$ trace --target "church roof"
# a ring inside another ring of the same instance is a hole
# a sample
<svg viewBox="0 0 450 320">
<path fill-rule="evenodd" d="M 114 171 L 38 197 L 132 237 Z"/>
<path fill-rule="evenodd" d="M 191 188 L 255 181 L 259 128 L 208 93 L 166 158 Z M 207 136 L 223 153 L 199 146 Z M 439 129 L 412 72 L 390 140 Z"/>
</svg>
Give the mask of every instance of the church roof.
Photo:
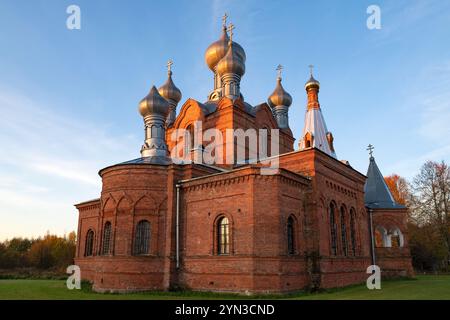
<svg viewBox="0 0 450 320">
<path fill-rule="evenodd" d="M 308 109 L 305 115 L 305 123 L 302 136 L 303 138 L 308 132 L 313 136 L 312 145 L 309 147 L 314 147 L 322 151 L 335 158 L 337 158 L 336 153 L 331 149 L 327 139 L 327 135 L 328 131 L 326 125 L 322 112 L 320 108 L 312 108 Z M 300 148 L 301 150 L 306 148 L 304 140 L 300 140 Z"/>
<path fill-rule="evenodd" d="M 384 178 L 377 165 L 374 157 L 370 157 L 370 162 L 367 173 L 367 179 L 364 187 L 365 197 L 364 195 L 365 204 L 367 207 L 375 209 L 393 209 L 404 208 L 404 206 L 396 203 L 384 179 Z"/>
</svg>

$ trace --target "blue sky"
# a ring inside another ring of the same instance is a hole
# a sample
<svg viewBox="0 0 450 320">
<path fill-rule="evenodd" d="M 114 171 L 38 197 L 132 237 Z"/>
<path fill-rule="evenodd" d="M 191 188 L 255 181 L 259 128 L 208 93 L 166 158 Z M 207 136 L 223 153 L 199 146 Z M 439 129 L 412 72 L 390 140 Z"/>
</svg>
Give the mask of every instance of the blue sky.
<svg viewBox="0 0 450 320">
<path fill-rule="evenodd" d="M 284 64 L 283 85 L 294 98 L 290 111 L 290 125 L 296 139 L 302 131 L 306 97 L 303 86 L 308 76 L 308 64 L 315 64 L 315 76 L 321 83 L 320 101 L 328 128 L 334 135 L 337 158 L 348 160 L 354 168 L 365 173 L 368 165 L 367 144 L 375 145 L 375 156 L 382 172 L 386 175 L 394 172 L 412 178 L 425 160 L 450 160 L 450 2 L 428 0 L 354 1 L 194 1 L 112 1 L 104 0 L 86 1 L 38 0 L 32 1 L 1 0 L 0 5 L 0 240 L 17 236 L 39 236 L 47 231 L 60 234 L 77 229 L 77 213 L 72 204 L 98 197 L 102 186 L 97 171 L 104 166 L 138 157 L 143 137 L 142 120 L 137 111 L 137 104 L 153 84 L 159 86 L 166 80 L 166 59 L 173 59 L 174 81 L 183 92 L 183 101 L 190 97 L 204 102 L 213 85 L 212 75 L 204 62 L 204 51 L 220 34 L 221 17 L 226 11 L 235 27 L 234 39 L 244 47 L 247 55 L 246 72 L 240 85 L 247 102 L 253 104 L 263 103 L 274 89 L 277 64 Z M 366 28 L 367 7 L 372 4 L 380 5 L 382 29 L 370 30 Z M 68 30 L 66 9 L 71 3 L 81 7 L 81 30 Z"/>
</svg>

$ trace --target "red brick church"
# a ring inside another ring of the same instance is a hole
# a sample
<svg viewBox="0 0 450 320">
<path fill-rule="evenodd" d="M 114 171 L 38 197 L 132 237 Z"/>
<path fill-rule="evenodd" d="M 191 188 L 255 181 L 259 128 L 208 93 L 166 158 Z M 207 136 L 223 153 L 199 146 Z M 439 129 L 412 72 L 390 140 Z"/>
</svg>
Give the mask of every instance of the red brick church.
<svg viewBox="0 0 450 320">
<path fill-rule="evenodd" d="M 246 55 L 244 49 L 232 39 L 232 27 L 227 29 L 225 20 L 221 37 L 206 49 L 205 60 L 214 77 L 214 86 L 205 103 L 190 98 L 177 110 L 182 94 L 173 82 L 170 62 L 167 82 L 157 90 L 154 86 L 138 106 L 146 130 L 140 158 L 109 166 L 99 171 L 103 185 L 100 198 L 76 204 L 79 211 L 78 236 L 75 263 L 80 266 L 82 278 L 92 282 L 94 290 L 120 292 L 180 288 L 207 291 L 259 293 L 282 293 L 308 288 L 330 288 L 364 282 L 369 275 L 365 272 L 372 263 L 380 266 L 383 276 L 409 276 L 413 273 L 409 251 L 406 224 L 407 208 L 395 203 L 372 156 L 366 176 L 352 168 L 348 161 L 338 160 L 333 144 L 333 136 L 326 126 L 318 97 L 320 83 L 311 75 L 305 86 L 307 100 L 303 133 L 299 138 L 298 148 L 294 149 L 295 139 L 289 127 L 289 109 L 293 100 L 283 87 L 280 68 L 274 91 L 265 103 L 253 106 L 246 102 L 240 91 L 240 82 L 245 72 Z M 251 134 L 240 140 L 224 132 L 230 130 L 256 133 L 257 143 L 250 146 Z M 211 152 L 205 141 L 209 132 L 219 133 L 221 140 Z M 202 161 L 208 151 L 217 161 Z M 238 148 L 245 151 L 240 158 Z M 267 172 L 267 161 L 272 164 Z"/>
</svg>

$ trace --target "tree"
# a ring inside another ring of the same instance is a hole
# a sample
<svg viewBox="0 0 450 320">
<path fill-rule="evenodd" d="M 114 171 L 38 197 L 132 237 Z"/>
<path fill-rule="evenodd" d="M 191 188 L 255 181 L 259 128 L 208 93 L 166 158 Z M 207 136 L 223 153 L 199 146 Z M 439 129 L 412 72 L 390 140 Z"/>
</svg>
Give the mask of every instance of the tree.
<svg viewBox="0 0 450 320">
<path fill-rule="evenodd" d="M 393 197 L 396 202 L 403 205 L 407 205 L 407 202 L 410 196 L 410 192 L 408 182 L 402 177 L 396 174 L 391 174 L 390 176 L 384 177 L 386 183 L 390 190 Z"/>
<path fill-rule="evenodd" d="M 413 180 L 413 194 L 411 204 L 413 216 L 419 226 L 430 226 L 437 235 L 434 241 L 441 242 L 444 246 L 446 254 L 442 262 L 443 266 L 448 267 L 450 255 L 450 170 L 448 166 L 445 162 L 438 163 L 432 161 L 428 161 L 422 166 L 418 175 Z M 438 242 L 436 246 L 440 245 Z"/>
</svg>

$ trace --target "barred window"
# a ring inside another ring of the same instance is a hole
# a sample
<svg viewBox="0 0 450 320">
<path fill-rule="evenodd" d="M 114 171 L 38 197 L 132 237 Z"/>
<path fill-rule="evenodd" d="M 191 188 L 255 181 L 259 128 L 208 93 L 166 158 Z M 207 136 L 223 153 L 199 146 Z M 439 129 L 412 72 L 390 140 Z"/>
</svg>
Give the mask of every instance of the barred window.
<svg viewBox="0 0 450 320">
<path fill-rule="evenodd" d="M 134 246 L 134 254 L 136 255 L 140 255 L 149 254 L 150 250 L 149 251 L 150 237 L 150 222 L 146 220 L 142 220 L 137 224 L 136 228 Z"/>
<path fill-rule="evenodd" d="M 348 255 L 348 249 L 347 232 L 345 208 L 343 207 L 341 207 L 341 237 L 343 254 L 346 256 Z"/>
<path fill-rule="evenodd" d="M 94 237 L 94 231 L 90 229 L 89 229 L 86 235 L 85 250 L 85 256 L 91 256 L 93 255 Z"/>
<path fill-rule="evenodd" d="M 229 254 L 230 252 L 230 240 L 229 225 L 229 221 L 227 217 L 224 217 L 220 218 L 217 224 L 217 251 L 219 255 L 225 254 Z"/>
<path fill-rule="evenodd" d="M 331 203 L 330 206 L 329 218 L 330 220 L 330 226 L 331 246 L 331 254 L 333 255 L 337 255 L 337 228 L 335 218 L 335 207 L 333 203 Z"/>
<path fill-rule="evenodd" d="M 353 256 L 356 256 L 356 236 L 355 221 L 356 217 L 355 216 L 355 210 L 352 208 L 350 212 L 350 221 L 351 235 L 350 233 L 351 239 L 351 243 Z"/>
<path fill-rule="evenodd" d="M 295 250 L 296 250 L 295 246 L 294 219 L 291 217 L 288 218 L 287 227 L 287 237 L 288 243 L 287 241 L 288 247 L 288 254 L 292 255 L 295 254 Z"/>
<path fill-rule="evenodd" d="M 108 220 L 108 222 L 106 222 L 104 227 L 103 234 L 102 251 L 102 255 L 109 255 L 111 252 L 111 224 Z"/>
</svg>

